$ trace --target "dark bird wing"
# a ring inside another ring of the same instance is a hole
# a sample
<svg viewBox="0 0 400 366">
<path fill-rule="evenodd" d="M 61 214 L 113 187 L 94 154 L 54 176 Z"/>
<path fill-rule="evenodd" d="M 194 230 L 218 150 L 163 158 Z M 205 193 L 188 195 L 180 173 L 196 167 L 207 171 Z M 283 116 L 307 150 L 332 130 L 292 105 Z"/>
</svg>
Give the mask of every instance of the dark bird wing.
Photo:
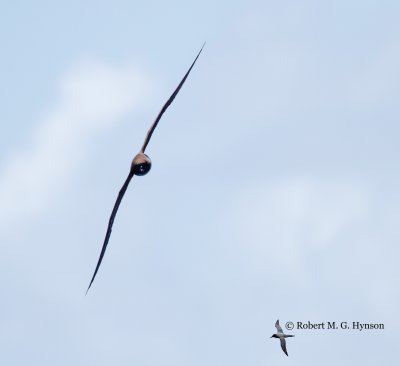
<svg viewBox="0 0 400 366">
<path fill-rule="evenodd" d="M 121 201 L 125 193 L 130 181 L 135 173 L 131 170 L 126 180 L 119 193 L 112 212 L 110 217 L 108 226 L 105 238 L 101 252 L 93 275 L 87 290 L 86 293 L 87 293 L 91 286 L 95 278 L 102 261 L 104 255 L 106 250 L 111 233 L 114 220 L 119 207 Z M 164 113 L 175 98 L 188 76 L 199 56 L 205 44 L 203 44 L 195 59 L 187 72 L 176 89 L 167 101 L 162 108 L 153 124 L 149 130 L 143 145 L 141 151 L 143 154 L 158 123 Z"/>
<path fill-rule="evenodd" d="M 287 350 L 286 347 L 286 342 L 284 337 L 280 337 L 280 339 L 281 347 L 284 353 L 288 356 Z"/>
<path fill-rule="evenodd" d="M 275 324 L 276 330 L 277 328 L 278 333 L 282 333 L 283 335 L 283 331 L 280 325 L 279 324 L 279 320 L 277 320 Z"/>
<path fill-rule="evenodd" d="M 190 67 L 181 81 L 173 93 L 164 105 L 157 116 L 151 127 L 147 133 L 147 135 L 143 145 L 140 152 L 144 153 L 147 146 L 157 125 L 161 118 L 164 113 L 173 101 L 183 85 L 192 69 L 198 58 L 205 44 L 204 43 L 197 55 Z"/>
<path fill-rule="evenodd" d="M 105 253 L 108 243 L 112 230 L 113 223 L 120 204 L 123 197 L 132 178 L 134 174 L 132 170 L 131 170 L 122 187 L 120 190 L 109 220 L 107 231 L 98 261 L 93 275 L 87 290 L 86 293 L 88 292 L 95 278 Z"/>
</svg>

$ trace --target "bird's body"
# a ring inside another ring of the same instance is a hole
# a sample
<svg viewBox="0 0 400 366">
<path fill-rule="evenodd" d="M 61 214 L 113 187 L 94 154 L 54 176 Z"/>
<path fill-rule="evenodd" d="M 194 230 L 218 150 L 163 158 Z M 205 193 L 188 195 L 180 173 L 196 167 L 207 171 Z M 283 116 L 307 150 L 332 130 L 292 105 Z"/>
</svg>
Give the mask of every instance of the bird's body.
<svg viewBox="0 0 400 366">
<path fill-rule="evenodd" d="M 130 182 L 134 175 L 141 176 L 145 175 L 150 171 L 152 163 L 148 155 L 145 154 L 145 150 L 159 121 L 164 113 L 172 102 L 178 93 L 196 62 L 204 46 L 203 45 L 187 72 L 173 93 L 162 108 L 148 131 L 142 147 L 137 155 L 133 159 L 131 165 L 130 170 L 125 182 L 120 190 L 112 212 L 109 221 L 106 234 L 97 264 L 86 293 L 88 292 L 95 278 L 104 256 L 110 237 L 114 220 L 120 204 Z"/>
<path fill-rule="evenodd" d="M 145 175 L 150 171 L 151 167 L 151 159 L 145 154 L 141 152 L 136 155 L 132 161 L 131 166 L 131 170 L 134 174 L 135 175 L 141 176 Z"/>
<path fill-rule="evenodd" d="M 277 333 L 274 334 L 270 337 L 272 338 L 276 338 L 280 339 L 280 341 L 281 347 L 284 353 L 288 356 L 288 355 L 286 347 L 286 342 L 285 338 L 292 337 L 294 337 L 294 335 L 290 335 L 284 334 L 284 333 L 280 325 L 279 324 L 279 320 L 277 320 L 275 324 L 275 326 L 277 329 Z"/>
</svg>

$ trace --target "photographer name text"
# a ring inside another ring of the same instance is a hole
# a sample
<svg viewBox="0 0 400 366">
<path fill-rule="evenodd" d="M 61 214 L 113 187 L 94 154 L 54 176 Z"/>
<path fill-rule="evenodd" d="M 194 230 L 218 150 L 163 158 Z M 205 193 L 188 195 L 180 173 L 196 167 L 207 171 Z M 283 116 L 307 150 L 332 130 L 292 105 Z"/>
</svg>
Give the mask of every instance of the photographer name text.
<svg viewBox="0 0 400 366">
<path fill-rule="evenodd" d="M 285 325 L 286 329 L 291 330 L 295 329 L 302 330 L 348 330 L 348 329 L 361 331 L 368 330 L 384 330 L 385 327 L 383 323 L 366 323 L 358 321 L 331 321 L 315 323 L 310 321 L 304 322 L 299 321 L 295 322 L 288 321 Z"/>
</svg>

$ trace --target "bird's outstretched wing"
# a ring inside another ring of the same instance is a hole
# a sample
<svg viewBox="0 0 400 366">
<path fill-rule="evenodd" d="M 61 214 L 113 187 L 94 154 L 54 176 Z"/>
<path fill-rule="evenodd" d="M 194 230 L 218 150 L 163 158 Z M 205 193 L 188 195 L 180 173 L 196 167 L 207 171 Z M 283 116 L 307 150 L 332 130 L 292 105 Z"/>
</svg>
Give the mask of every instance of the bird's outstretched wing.
<svg viewBox="0 0 400 366">
<path fill-rule="evenodd" d="M 281 347 L 284 353 L 288 356 L 287 350 L 286 347 L 286 342 L 284 337 L 280 337 L 280 339 Z"/>
<path fill-rule="evenodd" d="M 280 325 L 279 324 L 279 320 L 277 320 L 275 324 L 276 330 L 277 328 L 278 333 L 282 333 L 283 335 L 283 331 Z"/>
<path fill-rule="evenodd" d="M 93 275 L 87 290 L 86 293 L 87 293 L 91 286 L 95 278 L 102 261 L 104 255 L 106 250 L 111 233 L 114 220 L 119 207 L 121 201 L 134 174 L 132 168 L 126 180 L 119 193 L 112 212 L 110 217 L 108 226 L 102 249 Z M 156 119 L 153 123 L 147 134 L 146 138 L 142 147 L 141 151 L 143 154 L 158 123 L 162 116 L 174 99 L 178 93 L 188 76 L 199 56 L 205 44 L 203 44 L 195 59 L 183 78 L 173 93 L 164 105 L 158 115 Z"/>
<path fill-rule="evenodd" d="M 173 93 L 164 105 L 157 116 L 150 129 L 148 130 L 146 138 L 143 145 L 140 152 L 144 153 L 147 146 L 157 125 L 161 118 L 164 113 L 173 101 L 183 85 L 192 69 L 198 58 L 204 47 L 205 43 L 204 43 L 193 62 L 183 78 Z"/>
<path fill-rule="evenodd" d="M 122 187 L 120 190 L 110 217 L 106 234 L 100 255 L 93 275 L 87 290 L 86 293 L 88 292 L 95 278 L 102 261 L 104 255 L 107 247 L 108 243 L 112 230 L 113 223 L 120 204 L 123 197 L 132 178 L 134 174 L 132 170 L 131 170 Z"/>
</svg>

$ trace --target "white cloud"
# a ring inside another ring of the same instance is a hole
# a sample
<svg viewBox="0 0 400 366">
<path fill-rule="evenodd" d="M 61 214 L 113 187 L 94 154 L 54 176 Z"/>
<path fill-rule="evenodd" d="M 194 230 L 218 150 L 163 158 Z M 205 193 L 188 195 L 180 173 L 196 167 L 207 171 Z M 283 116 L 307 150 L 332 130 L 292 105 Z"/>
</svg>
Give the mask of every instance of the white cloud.
<svg viewBox="0 0 400 366">
<path fill-rule="evenodd" d="M 252 251 L 257 262 L 256 267 L 280 270 L 282 264 L 291 269 L 289 275 L 295 275 L 297 281 L 306 280 L 305 257 L 312 250 L 334 244 L 338 236 L 346 231 L 349 227 L 366 219 L 369 213 L 369 197 L 365 187 L 349 182 L 336 183 L 319 182 L 308 179 L 296 178 L 287 180 L 247 187 L 234 205 L 230 225 L 234 227 L 240 240 L 246 243 L 246 249 Z"/>
<path fill-rule="evenodd" d="M 29 146 L 23 148 L 6 161 L 4 170 L 0 174 L 0 215 L 1 229 L 8 228 L 14 223 L 24 218 L 28 218 L 41 212 L 47 205 L 51 197 L 61 190 L 67 179 L 74 171 L 81 160 L 86 147 L 90 141 L 91 137 L 100 131 L 105 131 L 120 121 L 122 117 L 138 108 L 145 100 L 151 89 L 151 83 L 148 77 L 131 67 L 115 67 L 99 63 L 85 62 L 71 68 L 61 80 L 58 99 L 55 104 L 36 125 Z"/>
<path fill-rule="evenodd" d="M 310 178 L 291 178 L 249 185 L 242 189 L 232 207 L 226 225 L 234 230 L 234 240 L 243 248 L 240 253 L 249 263 L 255 278 L 271 278 L 270 273 L 279 274 L 280 283 L 287 282 L 289 286 L 310 291 L 317 289 L 326 296 L 336 294 L 340 299 L 344 294 L 359 301 L 356 306 L 377 319 L 383 314 L 394 316 L 399 299 L 399 294 L 396 277 L 398 250 L 393 244 L 397 239 L 397 224 L 391 221 L 399 216 L 397 207 L 388 207 L 381 195 L 381 190 L 374 190 L 373 186 L 364 182 L 344 179 L 332 181 Z M 338 299 L 337 308 L 343 305 Z M 350 311 L 345 304 L 344 311 Z"/>
</svg>

